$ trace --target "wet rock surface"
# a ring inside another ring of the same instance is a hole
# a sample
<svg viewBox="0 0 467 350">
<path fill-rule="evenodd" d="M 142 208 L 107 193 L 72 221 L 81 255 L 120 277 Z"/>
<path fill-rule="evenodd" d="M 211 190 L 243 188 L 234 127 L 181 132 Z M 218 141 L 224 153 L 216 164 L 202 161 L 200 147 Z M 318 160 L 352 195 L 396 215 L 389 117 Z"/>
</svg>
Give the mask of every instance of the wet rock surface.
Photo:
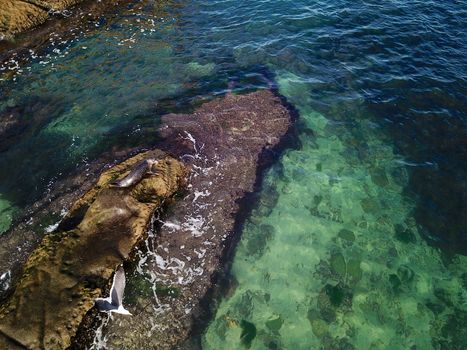
<svg viewBox="0 0 467 350">
<path fill-rule="evenodd" d="M 77 200 L 94 187 L 96 180 L 103 171 L 133 155 L 140 153 L 141 149 L 133 149 L 123 148 L 121 149 L 114 149 L 110 152 L 104 153 L 97 160 L 80 167 L 74 172 L 54 185 L 46 195 L 31 206 L 25 209 L 25 214 L 13 222 L 10 229 L 6 232 L 0 235 L 0 272 L 10 276 L 8 286 L 14 285 L 22 268 L 28 257 L 37 246 L 47 232 L 52 232 Z M 0 301 L 5 300 L 12 291 L 12 288 L 0 288 Z M 27 181 L 27 174 L 18 181 Z"/>
<path fill-rule="evenodd" d="M 270 91 L 265 90 L 245 95 L 228 95 L 224 98 L 204 104 L 192 114 L 166 115 L 160 130 L 166 150 L 181 158 L 191 165 L 192 171 L 187 194 L 169 207 L 168 214 L 160 219 L 161 228 L 147 239 L 145 246 L 138 252 L 133 275 L 128 271 L 128 309 L 134 316 L 130 318 L 116 317 L 112 321 L 105 317 L 98 325 L 88 318 L 95 318 L 91 312 L 72 348 L 86 348 L 84 344 L 93 337 L 93 330 L 86 327 L 99 327 L 98 335 L 94 339 L 94 345 L 104 342 L 109 349 L 151 349 L 192 348 L 197 345 L 186 341 L 203 320 L 206 299 L 210 299 L 210 293 L 216 274 L 222 267 L 222 259 L 232 246 L 242 207 L 241 199 L 257 188 L 261 169 L 272 160 L 291 125 L 291 115 L 280 99 Z"/>
<path fill-rule="evenodd" d="M 56 12 L 60 13 L 64 10 L 78 3 L 83 2 L 83 0 L 3 0 L 0 12 L 0 35 L 2 36 L 9 37 L 32 28 L 44 22 Z"/>
<path fill-rule="evenodd" d="M 125 293 L 125 304 L 135 316 L 128 321 L 115 316 L 104 328 L 99 315 L 104 315 L 92 307 L 82 322 L 82 328 L 71 348 L 81 348 L 92 343 L 96 327 L 105 332 L 110 348 L 140 348 L 148 342 L 147 334 L 151 333 L 150 347 L 167 348 L 182 344 L 205 311 L 199 299 L 209 299 L 209 290 L 212 284 L 211 279 L 221 266 L 226 249 L 233 246 L 232 237 L 239 220 L 240 199 L 258 186 L 259 170 L 277 155 L 276 150 L 283 146 L 279 144 L 290 125 L 291 115 L 279 98 L 269 91 L 262 91 L 248 95 L 236 96 L 230 95 L 223 99 L 208 103 L 189 115 L 169 115 L 164 117 L 160 135 L 164 137 L 157 144 L 141 145 L 136 148 L 116 147 L 80 168 L 74 173 L 55 183 L 46 196 L 28 209 L 25 217 L 14 224 L 10 230 L 0 236 L 0 300 L 6 301 L 15 290 L 22 265 L 47 232 L 72 231 L 81 220 L 76 202 L 94 188 L 95 180 L 101 172 L 131 156 L 139 154 L 142 147 L 161 148 L 191 164 L 193 173 L 186 196 L 178 199 L 179 203 L 168 206 L 169 214 L 154 226 L 162 226 L 161 232 L 149 232 L 150 236 L 133 257 L 135 270 L 127 263 L 127 289 Z M 105 286 L 105 279 L 97 279 L 95 283 Z M 114 332 L 120 333 L 121 337 L 114 337 Z M 108 283 L 104 295 L 110 287 Z"/>
<path fill-rule="evenodd" d="M 128 258 L 134 246 L 142 240 L 155 210 L 184 184 L 186 176 L 186 169 L 182 163 L 159 150 L 154 150 L 138 154 L 102 173 L 96 185 L 75 203 L 56 230 L 47 235 L 29 257 L 24 267 L 23 272 L 12 294 L 0 307 L 0 349 L 62 349 L 68 347 L 84 315 L 94 304 L 94 298 L 99 296 L 118 265 Z M 159 159 L 155 169 L 158 173 L 145 177 L 131 188 L 109 188 L 108 184 L 126 175 L 136 164 L 149 157 Z"/>
<path fill-rule="evenodd" d="M 48 1 L 32 0 L 28 1 L 12 0 L 2 0 L 0 8 L 0 63 L 4 63 L 8 66 L 8 62 L 11 58 L 16 62 L 30 59 L 31 51 L 39 54 L 59 37 L 62 41 L 76 36 L 86 31 L 95 30 L 97 21 L 103 20 L 110 23 L 114 20 L 116 11 L 136 2 L 132 0 L 108 0 L 92 1 L 88 0 L 54 1 Z M 54 9 L 47 10 L 52 5 Z"/>
<path fill-rule="evenodd" d="M 3 0 L 0 12 L 0 35 L 7 37 L 9 37 L 34 27 L 44 22 L 52 15 L 54 11 L 62 11 L 69 7 L 83 1 L 81 0 Z"/>
<path fill-rule="evenodd" d="M 15 0 L 5 0 L 2 4 L 0 15 L 0 35 L 5 36 L 11 36 L 22 31 L 29 29 L 42 23 L 48 18 L 47 9 L 30 2 Z"/>
</svg>

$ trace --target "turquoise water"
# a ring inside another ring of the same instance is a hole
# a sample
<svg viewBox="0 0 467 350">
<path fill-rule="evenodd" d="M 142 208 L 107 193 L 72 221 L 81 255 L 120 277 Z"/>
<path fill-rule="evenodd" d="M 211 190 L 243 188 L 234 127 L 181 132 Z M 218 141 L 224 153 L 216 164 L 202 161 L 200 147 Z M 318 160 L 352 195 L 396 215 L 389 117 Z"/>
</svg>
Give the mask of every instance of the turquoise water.
<svg viewBox="0 0 467 350">
<path fill-rule="evenodd" d="M 466 347 L 467 296 L 466 167 L 467 162 L 466 101 L 465 97 L 467 58 L 465 28 L 467 7 L 464 2 L 404 1 L 197 1 L 134 4 L 122 10 L 118 17 L 96 21 L 96 28 L 64 43 L 58 37 L 45 54 L 13 69 L 18 73 L 0 80 L 0 111 L 2 118 L 16 112 L 26 125 L 0 141 L 0 231 L 4 231 L 57 180 L 116 145 L 151 145 L 160 114 L 193 107 L 202 101 L 224 94 L 229 82 L 233 82 L 237 93 L 266 87 L 271 76 L 280 91 L 299 111 L 298 131 L 301 147 L 287 150 L 265 176 L 258 203 L 245 225 L 232 267 L 230 288 L 201 339 L 203 349 L 461 349 Z"/>
</svg>

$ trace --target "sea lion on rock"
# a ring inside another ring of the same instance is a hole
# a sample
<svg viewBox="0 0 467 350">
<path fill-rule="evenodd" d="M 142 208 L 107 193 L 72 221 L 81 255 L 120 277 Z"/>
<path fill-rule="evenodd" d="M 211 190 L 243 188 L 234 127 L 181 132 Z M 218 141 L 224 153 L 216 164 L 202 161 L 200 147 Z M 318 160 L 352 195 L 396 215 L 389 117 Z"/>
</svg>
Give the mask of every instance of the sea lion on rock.
<svg viewBox="0 0 467 350">
<path fill-rule="evenodd" d="M 59 229 L 45 236 L 35 250 L 31 252 L 15 282 L 0 305 L 0 349 L 24 349 L 35 350 L 82 349 L 71 344 L 81 323 L 102 293 L 106 281 L 111 278 L 116 266 L 121 266 L 140 242 L 144 241 L 155 211 L 161 208 L 167 198 L 174 196 L 186 180 L 187 170 L 181 162 L 157 148 L 134 156 L 106 170 L 98 177 L 96 183 L 94 176 L 88 180 L 94 184 L 86 193 L 75 200 L 64 220 L 68 220 L 67 230 Z M 147 158 L 158 159 L 158 164 L 149 171 L 157 171 L 157 175 L 145 178 L 131 187 L 118 190 L 108 189 L 108 184 L 119 174 L 123 177 Z M 125 275 L 122 268 L 116 272 L 112 285 L 109 304 L 102 300 L 98 304 L 112 312 L 126 313 L 121 307 L 125 282 Z M 81 174 L 78 181 L 83 181 Z"/>
<path fill-rule="evenodd" d="M 153 166 L 158 164 L 157 160 L 153 158 L 149 158 L 144 160 L 139 163 L 131 170 L 129 174 L 122 179 L 109 184 L 110 187 L 127 188 L 136 184 L 147 174 L 152 175 L 156 173 L 152 170 Z"/>
</svg>

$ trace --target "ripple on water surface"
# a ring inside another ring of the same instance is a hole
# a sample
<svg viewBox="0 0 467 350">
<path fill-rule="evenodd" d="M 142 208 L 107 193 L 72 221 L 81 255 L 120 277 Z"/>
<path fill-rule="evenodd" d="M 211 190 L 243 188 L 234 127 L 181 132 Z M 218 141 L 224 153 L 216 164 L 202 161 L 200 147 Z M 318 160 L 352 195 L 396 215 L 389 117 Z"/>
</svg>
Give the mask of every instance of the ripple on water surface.
<svg viewBox="0 0 467 350">
<path fill-rule="evenodd" d="M 2 120 L 0 144 L 0 191 L 5 198 L 22 207 L 30 205 L 42 195 L 50 183 L 91 160 L 107 149 L 124 142 L 146 146 L 154 142 L 154 131 L 158 124 L 159 115 L 154 112 L 160 100 L 172 97 L 187 89 L 191 82 L 215 72 L 215 65 L 192 55 L 181 54 L 173 47 L 179 39 L 178 25 L 175 8 L 172 15 L 164 6 L 149 5 L 146 13 L 135 5 L 123 10 L 118 19 L 96 20 L 96 31 L 88 31 L 80 36 L 61 40 L 59 36 L 52 36 L 50 46 L 40 56 L 33 54 L 30 63 L 21 66 L 14 59 L 0 68 L 4 71 L 8 67 L 17 73 L 14 78 L 0 82 L 0 116 Z M 18 178 L 23 182 L 18 187 Z M 166 6 L 172 10 L 170 2 Z"/>
<path fill-rule="evenodd" d="M 233 289 L 219 307 L 216 316 L 203 337 L 203 349 L 222 349 L 222 344 L 257 349 L 289 349 L 296 348 L 357 349 L 460 348 L 466 342 L 461 326 L 465 320 L 465 277 L 467 259 L 459 254 L 447 263 L 438 249 L 430 247 L 420 236 L 419 228 L 412 214 L 416 203 L 404 193 L 408 180 L 408 173 L 393 148 L 369 119 L 360 115 L 347 125 L 337 123 L 310 109 L 293 92 L 307 89 L 292 74 L 285 72 L 278 75 L 279 89 L 300 108 L 302 149 L 286 151 L 279 164 L 267 173 L 258 205 L 246 225 L 232 267 Z M 313 137 L 306 131 L 313 130 Z"/>
</svg>

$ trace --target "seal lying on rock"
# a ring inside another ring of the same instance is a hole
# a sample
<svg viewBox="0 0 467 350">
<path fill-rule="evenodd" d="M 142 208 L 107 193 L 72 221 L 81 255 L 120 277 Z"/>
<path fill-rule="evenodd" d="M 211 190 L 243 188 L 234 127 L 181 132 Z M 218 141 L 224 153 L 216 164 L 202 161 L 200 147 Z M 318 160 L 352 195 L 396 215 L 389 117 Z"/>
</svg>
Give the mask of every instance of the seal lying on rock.
<svg viewBox="0 0 467 350">
<path fill-rule="evenodd" d="M 244 218 L 248 216 L 254 191 L 260 187 L 262 170 L 278 157 L 285 144 L 294 117 L 293 110 L 271 91 L 263 90 L 243 95 L 228 94 L 223 98 L 215 99 L 200 106 L 191 114 L 173 114 L 162 116 L 158 137 L 160 144 L 168 153 L 187 160 L 185 165 L 194 169 L 185 193 L 170 204 L 169 210 L 156 234 L 150 236 L 134 264 L 140 268 L 139 272 L 127 277 L 136 295 L 131 304 L 132 317 L 120 317 L 118 322 L 110 322 L 101 328 L 106 341 L 105 348 L 130 350 L 149 349 L 167 350 L 176 349 L 197 349 L 200 342 L 192 337 L 202 332 L 209 314 L 217 303 L 214 298 L 221 295 L 224 264 L 230 261 Z M 94 337 L 94 331 L 88 333 L 85 327 L 95 320 L 90 313 L 82 327 L 70 348 L 77 350 L 91 347 L 85 342 Z M 154 178 L 149 176 L 141 182 Z M 112 189 L 112 193 L 123 192 Z"/>
<path fill-rule="evenodd" d="M 144 239 L 155 211 L 161 208 L 165 200 L 173 197 L 180 188 L 185 184 L 187 172 L 184 164 L 160 150 L 154 149 L 134 156 L 104 171 L 99 177 L 95 185 L 82 196 L 76 200 L 63 220 L 72 223 L 45 235 L 42 241 L 29 256 L 16 283 L 13 291 L 0 306 L 0 349 L 23 350 L 61 350 L 70 347 L 72 339 L 85 315 L 93 308 L 96 299 L 101 297 L 104 286 L 114 273 L 116 266 L 120 266 L 130 255 L 134 247 Z M 157 175 L 143 178 L 132 187 L 116 190 L 108 187 L 109 182 L 124 176 L 146 159 L 158 159 Z M 109 310 L 122 311 L 121 302 L 123 295 L 125 277 L 123 269 L 115 274 L 110 300 Z M 97 304 L 107 304 L 102 301 Z"/>
<path fill-rule="evenodd" d="M 157 160 L 153 158 L 149 158 L 144 160 L 136 165 L 130 172 L 129 174 L 122 179 L 109 184 L 109 187 L 113 187 L 126 188 L 130 187 L 141 181 L 141 180 L 146 174 L 153 175 L 157 172 L 152 171 L 153 166 L 158 164 Z"/>
</svg>

